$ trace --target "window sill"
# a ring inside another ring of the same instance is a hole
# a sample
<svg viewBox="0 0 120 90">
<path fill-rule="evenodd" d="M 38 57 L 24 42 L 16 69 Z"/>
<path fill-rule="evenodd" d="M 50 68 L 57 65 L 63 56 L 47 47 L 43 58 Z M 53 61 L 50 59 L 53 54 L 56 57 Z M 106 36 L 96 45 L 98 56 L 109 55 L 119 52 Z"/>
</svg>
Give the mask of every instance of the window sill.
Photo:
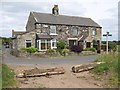
<svg viewBox="0 0 120 90">
<path fill-rule="evenodd" d="M 51 33 L 50 35 L 59 35 L 57 34 Z"/>
<path fill-rule="evenodd" d="M 51 49 L 54 49 L 58 47 L 56 47 L 51 47 Z"/>
</svg>

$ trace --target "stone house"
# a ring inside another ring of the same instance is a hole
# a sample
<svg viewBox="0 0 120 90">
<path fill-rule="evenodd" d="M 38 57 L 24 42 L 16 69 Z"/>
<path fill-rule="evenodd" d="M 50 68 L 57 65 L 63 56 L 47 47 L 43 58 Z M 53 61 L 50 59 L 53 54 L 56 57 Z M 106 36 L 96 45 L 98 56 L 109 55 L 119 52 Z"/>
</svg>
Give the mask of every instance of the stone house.
<svg viewBox="0 0 120 90">
<path fill-rule="evenodd" d="M 12 44 L 13 49 L 18 50 L 22 48 L 31 47 L 29 46 L 35 47 L 39 49 L 39 51 L 45 51 L 50 48 L 52 49 L 57 48 L 56 46 L 56 42 L 62 40 L 66 42 L 67 46 L 71 47 L 73 45 L 81 43 L 83 44 L 84 49 L 87 48 L 95 47 L 99 53 L 101 49 L 100 47 L 101 45 L 101 37 L 102 27 L 95 22 L 90 18 L 81 17 L 73 16 L 60 15 L 58 5 L 54 5 L 53 9 L 52 10 L 52 14 L 35 12 L 30 12 L 30 13 L 26 26 L 26 32 L 22 32 L 14 31 L 14 30 L 12 31 L 13 45 Z"/>
</svg>

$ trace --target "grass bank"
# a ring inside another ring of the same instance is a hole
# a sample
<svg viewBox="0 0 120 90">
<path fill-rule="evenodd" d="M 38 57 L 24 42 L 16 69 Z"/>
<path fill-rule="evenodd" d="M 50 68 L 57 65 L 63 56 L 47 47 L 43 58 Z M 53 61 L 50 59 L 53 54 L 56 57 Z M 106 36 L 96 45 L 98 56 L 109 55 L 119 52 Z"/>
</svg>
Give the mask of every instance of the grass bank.
<svg viewBox="0 0 120 90">
<path fill-rule="evenodd" d="M 14 75 L 15 75 L 14 71 L 7 66 L 8 65 L 2 64 L 2 87 L 4 88 L 9 87 L 13 87 L 16 83 L 16 81 L 14 79 Z"/>
<path fill-rule="evenodd" d="M 101 77 L 98 79 L 101 79 L 105 81 L 105 87 L 116 87 L 114 88 L 119 87 L 120 87 L 119 85 L 120 83 L 120 65 L 119 67 L 120 63 L 118 60 L 118 54 L 110 54 L 108 55 L 100 55 L 98 59 L 95 61 L 106 62 L 104 63 L 99 65 L 91 71 L 93 73 L 97 75 L 97 77 Z"/>
</svg>

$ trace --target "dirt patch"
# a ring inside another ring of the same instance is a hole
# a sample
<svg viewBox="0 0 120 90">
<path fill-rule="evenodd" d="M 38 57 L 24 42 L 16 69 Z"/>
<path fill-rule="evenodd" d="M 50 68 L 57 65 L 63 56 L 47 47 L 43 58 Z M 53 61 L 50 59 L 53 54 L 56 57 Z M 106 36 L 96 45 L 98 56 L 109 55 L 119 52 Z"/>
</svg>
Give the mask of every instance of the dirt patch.
<svg viewBox="0 0 120 90">
<path fill-rule="evenodd" d="M 97 78 L 95 81 L 94 75 L 90 73 L 88 72 L 90 71 L 87 71 L 79 73 L 73 73 L 71 69 L 72 66 L 70 65 L 57 65 L 57 67 L 62 67 L 65 69 L 65 74 L 57 75 L 52 75 L 48 77 L 43 76 L 39 77 L 23 78 L 17 78 L 18 83 L 18 87 L 21 88 L 102 88 L 103 86 L 103 82 L 97 80 Z M 10 65 L 10 67 L 14 69 L 16 74 L 20 72 L 22 70 L 26 70 L 35 68 L 35 67 L 43 69 L 48 68 L 56 67 L 56 66 L 45 65 L 41 65 L 25 66 L 17 66 L 13 65 L 15 66 L 11 65 L 13 66 Z"/>
</svg>

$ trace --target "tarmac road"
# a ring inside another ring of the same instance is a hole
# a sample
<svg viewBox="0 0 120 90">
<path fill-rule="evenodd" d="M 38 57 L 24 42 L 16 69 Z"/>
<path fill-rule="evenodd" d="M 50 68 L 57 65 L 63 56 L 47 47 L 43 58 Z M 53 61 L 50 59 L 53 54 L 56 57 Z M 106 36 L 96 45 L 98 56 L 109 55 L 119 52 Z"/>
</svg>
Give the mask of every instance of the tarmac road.
<svg viewBox="0 0 120 90">
<path fill-rule="evenodd" d="M 42 65 L 58 65 L 65 64 L 74 65 L 85 64 L 89 63 L 93 61 L 97 58 L 97 55 L 87 56 L 81 56 L 67 57 L 53 58 L 28 58 L 30 57 L 26 58 L 16 57 L 11 55 L 10 53 L 10 49 L 8 48 L 3 48 L 3 58 L 2 62 L 6 64 L 19 65 L 37 65 L 35 64 Z"/>
</svg>

